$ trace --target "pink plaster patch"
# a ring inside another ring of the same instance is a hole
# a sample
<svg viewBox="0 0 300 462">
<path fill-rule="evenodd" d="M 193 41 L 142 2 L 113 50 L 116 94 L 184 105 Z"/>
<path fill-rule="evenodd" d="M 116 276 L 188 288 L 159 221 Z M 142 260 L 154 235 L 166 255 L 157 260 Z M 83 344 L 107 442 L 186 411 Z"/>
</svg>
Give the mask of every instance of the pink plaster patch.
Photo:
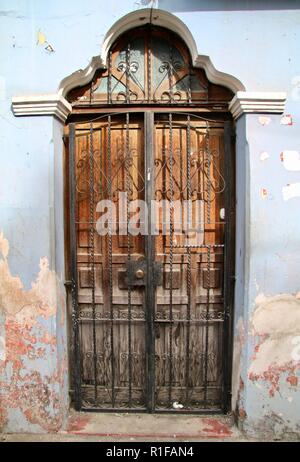
<svg viewBox="0 0 300 462">
<path fill-rule="evenodd" d="M 271 365 L 266 371 L 262 372 L 264 373 L 256 374 L 252 372 L 249 375 L 249 379 L 254 382 L 255 381 L 262 380 L 269 383 L 269 396 L 274 397 L 276 393 L 280 393 L 280 384 L 279 384 L 282 374 L 288 373 L 288 376 L 286 380 L 288 382 L 293 386 L 297 386 L 298 382 L 298 378 L 296 377 L 295 372 L 300 369 L 300 364 L 296 364 L 293 362 L 289 363 L 284 365 L 285 366 Z"/>
<path fill-rule="evenodd" d="M 67 431 L 73 432 L 74 431 L 75 432 L 84 430 L 86 426 L 87 426 L 91 419 L 91 417 L 84 414 L 85 415 L 77 414 L 79 415 L 74 415 L 70 417 L 68 424 Z"/>
<path fill-rule="evenodd" d="M 290 383 L 291 386 L 297 386 L 298 384 L 298 377 L 294 375 L 290 375 L 292 376 L 287 377 L 287 379 L 286 379 L 288 383 Z"/>
<path fill-rule="evenodd" d="M 231 432 L 230 427 L 223 423 L 215 419 L 209 418 L 205 418 L 204 417 L 203 422 L 207 426 L 203 428 L 203 433 L 207 433 L 207 434 L 221 437 L 224 436 L 231 436 L 232 434 L 232 430 Z"/>
</svg>

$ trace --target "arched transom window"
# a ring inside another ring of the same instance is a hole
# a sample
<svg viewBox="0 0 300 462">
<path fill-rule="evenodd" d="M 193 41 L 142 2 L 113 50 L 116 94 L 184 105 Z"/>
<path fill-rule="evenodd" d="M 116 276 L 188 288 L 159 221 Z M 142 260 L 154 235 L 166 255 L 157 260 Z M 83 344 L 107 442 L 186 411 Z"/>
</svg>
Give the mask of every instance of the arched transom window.
<svg viewBox="0 0 300 462">
<path fill-rule="evenodd" d="M 203 69 L 196 68 L 192 66 L 189 50 L 180 38 L 172 32 L 161 28 L 148 26 L 135 29 L 119 37 L 110 50 L 105 68 L 96 72 L 92 82 L 85 87 L 71 91 L 68 96 L 69 101 L 76 105 L 89 104 L 141 104 L 192 105 L 211 101 L 221 103 L 230 101 L 233 95 L 231 91 L 223 87 L 210 83 L 207 78 Z"/>
</svg>

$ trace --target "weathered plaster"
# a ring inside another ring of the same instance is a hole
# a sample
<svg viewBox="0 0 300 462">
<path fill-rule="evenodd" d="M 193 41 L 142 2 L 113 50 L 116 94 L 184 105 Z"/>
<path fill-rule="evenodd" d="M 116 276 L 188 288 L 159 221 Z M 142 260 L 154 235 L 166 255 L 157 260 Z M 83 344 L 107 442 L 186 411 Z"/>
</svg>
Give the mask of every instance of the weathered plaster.
<svg viewBox="0 0 300 462">
<path fill-rule="evenodd" d="M 242 423 L 242 427 L 249 436 L 260 436 L 268 439 L 279 438 L 299 437 L 300 433 L 299 413 L 300 405 L 299 395 L 300 367 L 300 293 L 295 294 L 279 294 L 267 297 L 261 294 L 256 297 L 254 310 L 249 324 L 248 349 L 248 369 L 243 396 L 245 404 L 246 418 Z"/>
<path fill-rule="evenodd" d="M 244 408 L 242 400 L 242 393 L 244 386 L 244 381 L 242 377 L 242 369 L 243 351 L 245 347 L 247 339 L 245 328 L 242 317 L 237 320 L 236 333 L 234 340 L 233 356 L 232 375 L 232 410 L 236 413 L 238 418 L 242 419 L 245 417 L 244 412 Z"/>
<path fill-rule="evenodd" d="M 4 350 L 0 356 L 0 388 L 1 392 L 0 409 L 0 428 L 9 429 L 9 416 L 17 411 L 23 415 L 23 422 L 19 419 L 18 427 L 24 431 L 30 430 L 30 424 L 37 424 L 40 431 L 56 431 L 63 426 L 66 409 L 66 404 L 61 390 L 65 385 L 67 370 L 67 361 L 66 354 L 58 361 L 56 350 L 61 339 L 57 340 L 56 331 L 57 322 L 64 324 L 65 303 L 60 282 L 54 271 L 49 269 L 48 259 L 44 256 L 40 260 L 40 267 L 36 280 L 32 282 L 31 289 L 26 290 L 19 276 L 12 275 L 8 262 L 9 248 L 9 241 L 0 232 L 0 308 L 3 330 L 2 337 Z"/>
<path fill-rule="evenodd" d="M 300 360 L 295 355 L 297 346 L 294 341 L 300 334 L 300 297 L 287 294 L 283 294 L 270 297 L 258 296 L 256 300 L 256 307 L 251 321 L 252 329 L 252 334 L 257 339 L 255 343 L 254 354 L 248 372 L 249 379 L 255 382 L 262 382 L 268 386 L 269 397 L 274 397 L 276 393 L 280 393 L 280 378 L 284 374 L 286 386 L 294 391 L 298 386 L 298 379 L 297 375 L 300 371 Z"/>
</svg>

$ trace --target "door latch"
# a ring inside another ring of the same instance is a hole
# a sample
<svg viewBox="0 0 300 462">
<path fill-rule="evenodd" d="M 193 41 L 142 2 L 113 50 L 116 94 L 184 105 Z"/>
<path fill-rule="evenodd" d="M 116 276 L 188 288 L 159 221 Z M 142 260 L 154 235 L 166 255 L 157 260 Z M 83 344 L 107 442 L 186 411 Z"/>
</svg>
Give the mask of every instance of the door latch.
<svg viewBox="0 0 300 462">
<path fill-rule="evenodd" d="M 131 260 L 126 262 L 126 271 L 125 284 L 129 287 L 134 287 L 145 286 L 147 282 L 147 263 L 145 259 L 139 260 Z M 162 284 L 162 262 L 152 262 L 150 270 L 152 273 L 152 277 L 153 285 L 157 286 Z"/>
</svg>

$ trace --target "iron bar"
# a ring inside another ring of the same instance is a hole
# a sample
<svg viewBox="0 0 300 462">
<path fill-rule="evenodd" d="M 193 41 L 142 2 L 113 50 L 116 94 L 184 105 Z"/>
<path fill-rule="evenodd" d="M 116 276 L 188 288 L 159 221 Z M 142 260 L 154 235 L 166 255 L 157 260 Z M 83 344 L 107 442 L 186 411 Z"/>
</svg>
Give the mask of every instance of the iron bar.
<svg viewBox="0 0 300 462">
<path fill-rule="evenodd" d="M 196 249 L 201 248 L 211 249 L 218 248 L 224 248 L 224 244 L 208 244 L 190 245 L 179 245 L 175 244 L 177 245 L 173 245 L 173 249 L 178 248 L 192 248 Z"/>
<path fill-rule="evenodd" d="M 173 62 L 173 51 L 171 43 L 169 51 L 170 52 L 169 63 L 168 71 L 169 83 L 169 87 L 170 103 L 172 104 L 174 101 L 174 97 L 172 85 L 172 80 Z"/>
<path fill-rule="evenodd" d="M 75 223 L 76 221 L 76 175 L 75 164 L 76 154 L 75 131 L 75 125 L 70 123 L 69 154 L 69 171 L 70 205 L 69 209 L 70 229 L 70 241 L 71 253 L 70 257 L 71 275 L 72 314 L 72 328 L 74 355 L 74 370 L 75 408 L 78 412 L 81 408 L 81 369 L 79 323 L 78 289 L 77 266 L 77 228 Z"/>
<path fill-rule="evenodd" d="M 169 284 L 170 298 L 169 315 L 171 322 L 173 317 L 173 231 L 174 233 L 173 224 L 174 213 L 173 196 L 173 138 L 172 115 L 170 112 L 169 117 L 169 173 L 170 207 L 170 217 L 169 215 L 170 222 L 170 226 L 169 259 Z M 173 352 L 173 334 L 172 325 L 170 325 L 169 334 L 169 352 L 170 356 L 169 365 L 169 391 L 168 395 L 169 407 L 171 407 L 172 397 L 172 386 L 173 364 L 173 360 L 172 356 Z"/>
<path fill-rule="evenodd" d="M 151 29 L 151 25 L 149 28 L 148 36 L 149 34 L 148 45 L 148 57 L 147 76 L 147 98 L 149 104 L 151 100 L 151 98 L 150 100 L 151 94 L 151 77 L 152 51 L 152 42 Z"/>
<path fill-rule="evenodd" d="M 76 224 L 80 223 L 81 224 L 95 224 L 98 222 L 96 221 L 91 222 L 89 221 L 75 221 Z M 212 222 L 209 224 L 214 225 L 226 225 L 226 221 L 221 221 L 223 222 Z M 197 248 L 203 246 L 205 247 L 205 245 L 201 244 L 193 246 Z M 198 225 L 204 225 L 207 223 L 205 222 L 198 222 Z M 127 223 L 121 221 L 118 223 L 122 224 Z M 216 245 L 214 246 L 220 247 L 223 245 Z M 174 245 L 174 249 L 176 246 L 177 245 Z M 182 247 L 186 247 L 188 246 L 184 246 Z M 191 245 L 190 247 L 192 247 Z"/>
<path fill-rule="evenodd" d="M 191 70 L 190 68 L 189 76 L 188 93 L 188 104 L 190 105 L 192 102 L 192 81 Z M 188 117 L 190 117 L 189 114 Z"/>
<path fill-rule="evenodd" d="M 232 358 L 232 327 L 233 320 L 231 315 L 232 311 L 234 287 L 235 278 L 234 277 L 233 241 L 234 231 L 234 204 L 232 199 L 235 195 L 235 191 L 233 177 L 233 134 L 232 123 L 229 121 L 224 124 L 224 159 L 226 186 L 225 195 L 225 212 L 226 216 L 225 237 L 224 261 L 223 265 L 224 269 L 223 289 L 224 303 L 224 320 L 225 318 L 223 333 L 222 345 L 224 353 L 222 365 L 223 391 L 223 408 L 225 414 L 230 409 L 231 393 L 231 381 L 230 374 Z"/>
<path fill-rule="evenodd" d="M 129 124 L 130 120 L 129 118 L 129 114 L 127 111 L 126 116 L 126 137 L 125 154 L 126 158 L 125 162 L 126 176 L 126 194 L 127 192 L 126 200 L 127 230 L 127 262 L 130 263 L 131 259 L 131 235 L 129 231 L 130 211 L 130 196 L 131 192 L 130 169 L 131 165 L 130 150 L 130 141 Z M 131 327 L 131 317 L 132 313 L 131 300 L 131 288 L 129 284 L 127 293 L 128 297 L 128 375 L 129 379 L 128 390 L 128 404 L 130 408 L 132 405 L 132 350 Z"/>
<path fill-rule="evenodd" d="M 147 364 L 146 368 L 147 376 L 147 408 L 149 412 L 153 412 L 155 405 L 155 339 L 154 324 L 155 302 L 155 295 L 153 289 L 153 263 L 155 259 L 155 241 L 151 231 L 152 222 L 148 218 L 148 232 L 145 238 L 145 256 L 147 263 L 147 267 L 145 293 L 146 336 L 146 350 Z M 144 117 L 145 135 L 145 144 L 144 148 L 145 160 L 145 170 L 144 174 L 145 188 L 145 200 L 149 210 L 150 210 L 153 193 L 154 177 L 153 173 L 154 157 L 154 132 L 154 114 L 151 112 L 146 112 Z"/>
<path fill-rule="evenodd" d="M 168 319 L 156 319 L 155 318 L 154 323 L 166 323 L 170 324 L 183 323 L 203 323 L 207 321 L 206 317 L 202 319 L 188 319 L 190 320 L 184 319 L 174 319 L 171 321 Z M 110 318 L 96 318 L 95 321 L 96 323 L 103 322 L 107 322 L 111 323 L 112 319 Z M 119 318 L 113 318 L 114 323 L 125 323 L 129 319 Z M 220 318 L 212 318 L 207 320 L 210 322 L 224 322 L 224 319 Z M 145 323 L 145 319 L 131 319 L 131 323 Z M 81 323 L 86 322 L 90 322 L 90 318 L 87 318 L 81 317 L 80 320 Z"/>
<path fill-rule="evenodd" d="M 186 405 L 188 405 L 189 395 L 190 355 L 190 329 L 191 307 L 191 248 L 189 244 L 187 247 L 187 256 L 188 260 L 187 265 L 187 295 L 188 297 L 187 312 L 186 353 L 186 364 L 185 379 L 186 393 L 185 395 Z M 191 209 L 190 205 L 191 193 L 191 180 L 190 176 L 191 156 L 191 144 L 190 121 L 190 116 L 188 115 L 187 119 L 186 148 L 187 154 L 186 158 L 187 166 L 187 198 L 188 202 L 187 221 L 187 239 L 189 239 L 189 232 L 191 221 Z"/>
<path fill-rule="evenodd" d="M 206 162 L 207 176 L 206 174 L 207 181 L 206 210 L 207 224 L 210 225 L 211 213 L 211 181 L 210 177 L 211 163 L 210 149 L 209 128 L 207 122 L 207 128 L 205 140 L 206 142 L 206 152 L 205 154 L 206 158 Z M 209 333 L 209 325 L 206 321 L 205 332 L 205 339 L 204 374 L 204 400 L 205 406 L 207 403 L 207 391 L 208 369 L 208 355 Z M 206 320 L 209 316 L 210 304 L 210 276 L 211 254 L 211 249 L 210 246 L 207 250 L 207 268 L 206 277 L 207 289 L 206 312 Z"/>
<path fill-rule="evenodd" d="M 97 355 L 96 332 L 96 326 L 94 321 L 95 317 L 95 267 L 94 250 L 95 252 L 94 243 L 94 226 L 91 225 L 89 235 L 90 258 L 89 279 L 90 277 L 92 303 L 93 323 L 93 346 L 94 380 L 94 393 L 95 405 L 97 401 Z M 93 138 L 93 126 L 91 122 L 90 126 L 89 139 L 89 187 L 90 189 L 89 206 L 90 221 L 94 221 L 95 200 L 94 181 L 94 161 Z"/>
<path fill-rule="evenodd" d="M 111 360 L 111 385 L 112 407 L 116 406 L 115 405 L 115 371 L 114 348 L 114 330 L 113 307 L 113 278 L 112 269 L 113 265 L 112 256 L 112 231 L 111 222 L 112 224 L 111 208 L 109 208 L 109 218 L 108 247 L 108 253 L 109 275 L 109 305 L 111 321 L 110 324 L 110 338 Z M 109 200 L 112 200 L 112 167 L 111 144 L 111 114 L 108 117 L 107 145 L 108 180 L 108 194 Z"/>
<path fill-rule="evenodd" d="M 108 62 L 108 104 L 111 104 L 112 102 L 112 74 L 111 76 L 112 68 L 112 53 L 113 52 L 109 51 Z"/>
<path fill-rule="evenodd" d="M 126 102 L 127 104 L 130 103 L 130 90 L 129 85 L 130 67 L 130 41 L 127 46 L 126 53 Z M 126 113 L 126 117 L 127 119 L 127 114 L 129 113 Z"/>
</svg>

